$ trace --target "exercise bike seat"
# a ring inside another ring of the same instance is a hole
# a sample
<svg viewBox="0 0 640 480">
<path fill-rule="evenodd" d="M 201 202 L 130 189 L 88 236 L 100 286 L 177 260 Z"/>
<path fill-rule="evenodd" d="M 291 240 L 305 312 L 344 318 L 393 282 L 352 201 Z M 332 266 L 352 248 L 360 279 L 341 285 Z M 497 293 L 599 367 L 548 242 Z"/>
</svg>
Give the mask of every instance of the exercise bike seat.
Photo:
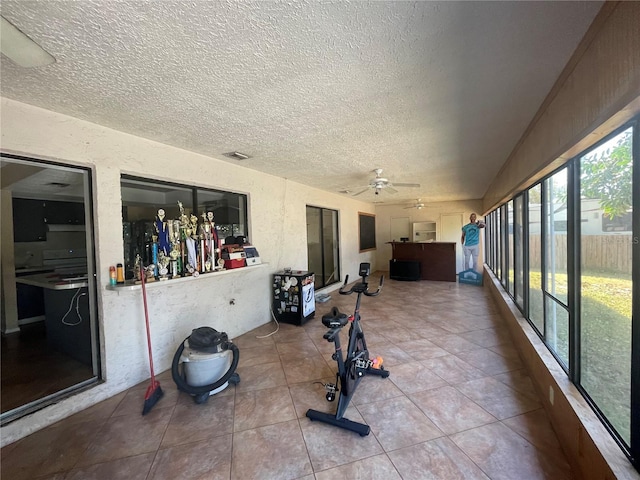
<svg viewBox="0 0 640 480">
<path fill-rule="evenodd" d="M 343 327 L 347 324 L 348 320 L 348 315 L 340 312 L 337 307 L 333 307 L 329 313 L 323 315 L 322 320 L 323 325 L 329 328 L 334 328 Z"/>
</svg>

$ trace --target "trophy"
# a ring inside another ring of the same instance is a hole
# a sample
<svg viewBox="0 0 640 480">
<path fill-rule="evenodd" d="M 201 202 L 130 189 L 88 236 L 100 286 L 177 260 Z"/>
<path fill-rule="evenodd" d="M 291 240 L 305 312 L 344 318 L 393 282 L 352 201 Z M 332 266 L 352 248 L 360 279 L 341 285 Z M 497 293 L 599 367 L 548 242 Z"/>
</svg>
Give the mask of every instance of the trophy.
<svg viewBox="0 0 640 480">
<path fill-rule="evenodd" d="M 191 214 L 185 229 L 185 240 L 187 252 L 187 263 L 186 268 L 189 273 L 193 275 L 194 273 L 198 271 L 197 244 L 198 237 L 197 230 L 197 225 L 198 219 L 195 215 Z"/>
<path fill-rule="evenodd" d="M 209 217 L 206 212 L 202 213 L 203 222 L 200 228 L 201 234 L 200 239 L 201 262 L 205 272 L 209 272 L 215 268 L 214 262 L 215 258 L 214 252 L 212 230 L 213 226 L 209 219 L 213 217 L 211 212 L 209 212 Z"/>
<path fill-rule="evenodd" d="M 168 256 L 167 257 L 161 249 L 158 254 L 158 272 L 160 275 L 160 280 L 166 280 L 169 278 L 167 277 L 168 271 L 168 267 L 170 260 Z"/>
<path fill-rule="evenodd" d="M 178 223 L 179 225 L 180 253 L 180 269 L 183 276 L 188 272 L 187 251 L 186 240 L 190 234 L 189 219 L 185 213 L 182 202 L 178 201 L 179 211 L 180 209 L 180 215 Z"/>
<path fill-rule="evenodd" d="M 170 266 L 171 264 L 171 270 L 172 278 L 176 278 L 180 273 L 179 259 L 180 257 L 180 220 L 174 220 L 169 222 L 168 226 L 169 228 L 169 236 L 171 247 L 169 254 L 169 256 L 171 259 Z"/>
<path fill-rule="evenodd" d="M 158 236 L 156 235 L 152 235 L 152 262 L 150 266 L 152 268 L 154 272 L 154 276 L 157 276 L 158 254 L 159 250 L 158 241 Z"/>
<path fill-rule="evenodd" d="M 207 216 L 208 224 L 210 228 L 210 234 L 208 243 L 209 249 L 209 257 L 212 266 L 215 270 L 219 270 L 223 269 L 224 265 L 224 261 L 221 262 L 220 248 L 218 242 L 218 233 L 215 224 L 213 211 L 208 211 Z"/>
</svg>

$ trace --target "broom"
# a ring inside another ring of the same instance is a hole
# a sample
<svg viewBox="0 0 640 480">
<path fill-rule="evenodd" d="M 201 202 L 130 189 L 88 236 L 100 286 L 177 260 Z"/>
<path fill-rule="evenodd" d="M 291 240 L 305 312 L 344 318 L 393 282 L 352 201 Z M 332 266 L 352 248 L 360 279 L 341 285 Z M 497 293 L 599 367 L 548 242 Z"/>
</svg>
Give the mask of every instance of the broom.
<svg viewBox="0 0 640 480">
<path fill-rule="evenodd" d="M 145 282 L 145 272 L 144 268 L 141 268 L 141 281 L 143 297 L 148 349 L 149 359 L 150 364 L 151 382 L 145 393 L 145 399 L 142 414 L 143 415 L 147 414 L 160 399 L 164 394 L 158 382 L 155 377 L 153 363 L 149 320 Z"/>
</svg>

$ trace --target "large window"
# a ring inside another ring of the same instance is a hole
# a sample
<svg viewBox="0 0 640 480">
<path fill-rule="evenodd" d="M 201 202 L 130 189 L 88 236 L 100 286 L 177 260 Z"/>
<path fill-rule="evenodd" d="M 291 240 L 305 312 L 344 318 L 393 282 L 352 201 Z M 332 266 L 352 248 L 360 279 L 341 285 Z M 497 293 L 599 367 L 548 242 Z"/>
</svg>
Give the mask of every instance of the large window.
<svg viewBox="0 0 640 480">
<path fill-rule="evenodd" d="M 564 166 L 489 214 L 491 228 L 487 229 L 487 242 L 495 259 L 489 265 L 551 351 L 637 467 L 640 460 L 640 326 L 640 289 L 637 284 L 640 273 L 640 217 L 637 203 L 640 199 L 640 135 L 635 120 L 568 162 Z"/>
<path fill-rule="evenodd" d="M 507 257 L 508 250 L 507 248 L 508 240 L 507 215 L 507 205 L 505 204 L 500 207 L 498 211 L 498 227 L 500 234 L 498 246 L 499 264 L 498 269 L 499 277 L 501 280 L 503 286 L 507 287 L 507 274 L 508 270 Z"/>
<path fill-rule="evenodd" d="M 514 246 L 513 258 L 514 260 L 514 297 L 521 310 L 524 308 L 524 299 L 523 295 L 524 283 L 524 272 L 523 268 L 524 260 L 524 239 L 523 235 L 524 229 L 524 210 L 524 195 L 519 195 L 514 200 L 513 242 Z"/>
<path fill-rule="evenodd" d="M 616 219 L 632 218 L 632 177 L 633 173 L 632 150 L 632 129 L 628 128 L 601 145 L 580 157 L 580 333 L 581 385 L 618 432 L 626 443 L 630 443 L 632 285 L 632 232 L 624 229 L 603 229 L 602 225 L 616 225 Z M 601 221 L 609 218 L 610 223 Z"/>
<path fill-rule="evenodd" d="M 567 249 L 568 245 L 566 229 L 557 230 L 556 225 L 560 222 L 566 224 L 567 214 L 567 171 L 565 167 L 544 182 L 544 255 L 543 288 L 545 295 L 545 338 L 550 348 L 558 357 L 565 368 L 569 367 L 569 329 L 568 314 Z"/>
<path fill-rule="evenodd" d="M 136 259 L 138 255 L 145 266 L 154 263 L 154 244 L 158 233 L 155 221 L 159 210 L 164 210 L 164 221 L 168 226 L 169 232 L 167 239 L 170 244 L 180 244 L 180 238 L 171 238 L 182 234 L 180 228 L 169 228 L 175 222 L 181 223 L 179 219 L 183 215 L 190 219 L 193 215 L 195 227 L 189 236 L 194 237 L 201 235 L 200 230 L 203 224 L 210 223 L 207 213 L 211 212 L 216 236 L 219 246 L 228 239 L 240 237 L 243 243 L 248 240 L 247 196 L 242 194 L 187 186 L 165 182 L 158 182 L 124 175 L 121 180 L 125 273 L 127 279 L 133 278 Z M 207 268 L 215 268 L 214 264 Z"/>
<path fill-rule="evenodd" d="M 541 221 L 542 195 L 542 188 L 541 184 L 537 184 L 528 191 L 528 262 L 529 266 L 528 275 L 529 286 L 528 307 L 528 317 L 540 335 L 544 333 L 544 299 L 542 289 L 542 225 Z"/>
<path fill-rule="evenodd" d="M 513 208 L 514 202 L 510 200 L 507 204 L 507 230 L 506 259 L 507 263 L 506 268 L 508 275 L 506 276 L 507 283 L 506 283 L 508 292 L 514 297 L 514 215 Z"/>
</svg>

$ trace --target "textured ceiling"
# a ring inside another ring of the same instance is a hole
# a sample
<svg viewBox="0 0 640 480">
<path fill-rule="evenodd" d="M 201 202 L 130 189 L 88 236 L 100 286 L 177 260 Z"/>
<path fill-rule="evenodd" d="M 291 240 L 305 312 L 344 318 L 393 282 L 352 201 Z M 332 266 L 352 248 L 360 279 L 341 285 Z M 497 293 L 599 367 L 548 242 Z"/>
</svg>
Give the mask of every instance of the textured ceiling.
<svg viewBox="0 0 640 480">
<path fill-rule="evenodd" d="M 2 1 L 1 14 L 52 54 L 58 62 L 42 68 L 24 69 L 1 57 L 1 96 L 58 112 L 333 192 L 349 190 L 348 196 L 367 186 L 375 168 L 384 168 L 383 176 L 395 183 L 420 183 L 420 188 L 399 187 L 397 194 L 365 192 L 357 199 L 390 203 L 481 198 L 526 128 L 599 10 L 602 2 L 320 2 L 313 0 L 291 2 L 241 1 Z M 253 157 L 240 162 L 222 155 L 237 150 Z"/>
</svg>

